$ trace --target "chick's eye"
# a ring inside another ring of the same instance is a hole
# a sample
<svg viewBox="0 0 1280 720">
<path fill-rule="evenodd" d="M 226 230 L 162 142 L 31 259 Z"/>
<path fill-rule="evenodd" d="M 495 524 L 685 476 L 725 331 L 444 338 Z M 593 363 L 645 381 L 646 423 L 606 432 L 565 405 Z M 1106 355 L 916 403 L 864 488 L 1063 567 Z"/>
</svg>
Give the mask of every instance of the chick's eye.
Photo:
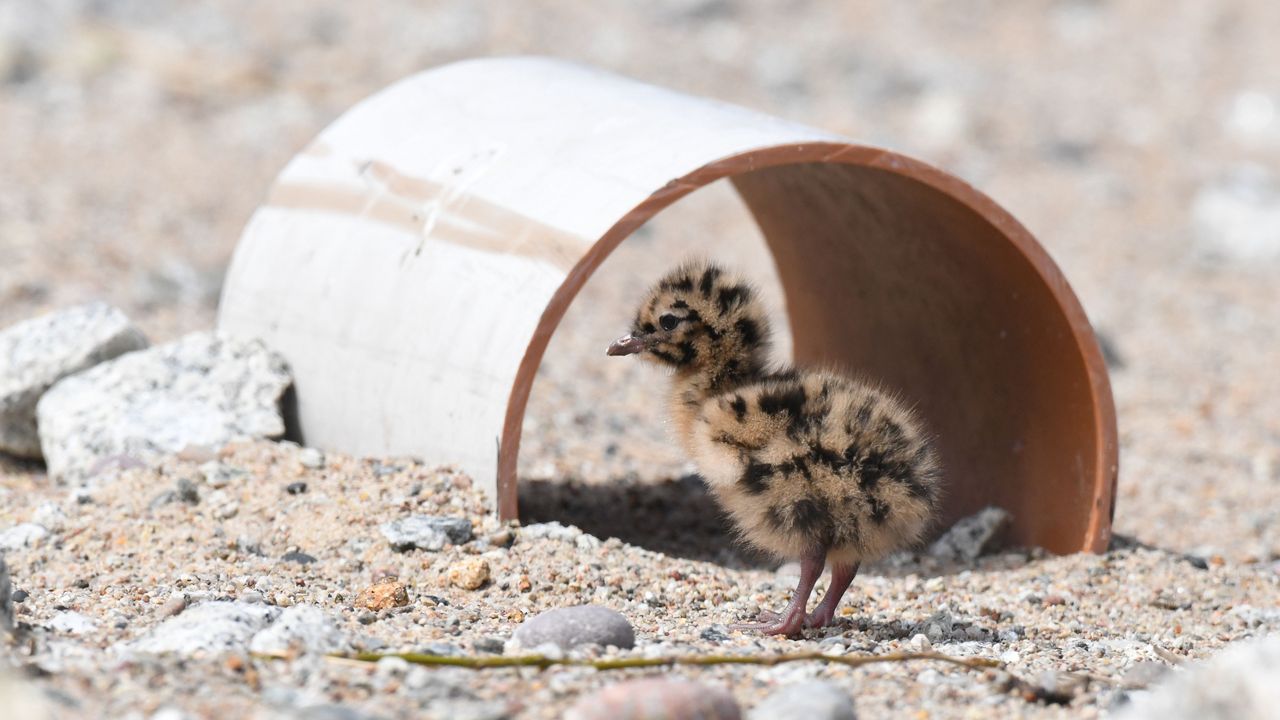
<svg viewBox="0 0 1280 720">
<path fill-rule="evenodd" d="M 675 316 L 670 314 L 664 314 L 659 319 L 659 323 L 663 330 L 669 331 L 675 329 L 679 323 L 679 319 Z"/>
</svg>

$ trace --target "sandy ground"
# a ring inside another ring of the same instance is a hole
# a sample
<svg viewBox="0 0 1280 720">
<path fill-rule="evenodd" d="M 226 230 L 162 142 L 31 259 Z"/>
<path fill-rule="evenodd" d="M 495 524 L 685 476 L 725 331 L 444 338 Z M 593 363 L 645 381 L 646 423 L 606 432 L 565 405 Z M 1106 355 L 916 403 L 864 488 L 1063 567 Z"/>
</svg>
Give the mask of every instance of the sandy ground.
<svg viewBox="0 0 1280 720">
<path fill-rule="evenodd" d="M 820 637 L 861 652 L 898 647 L 944 605 L 962 633 L 942 644 L 958 654 L 1017 655 L 1015 671 L 1069 670 L 1116 678 L 1138 660 L 1205 655 L 1227 642 L 1276 629 L 1280 575 L 1280 352 L 1274 279 L 1280 265 L 1280 92 L 1273 82 L 1280 5 L 1262 0 L 1222 3 L 1137 1 L 734 3 L 705 0 L 612 3 L 384 2 L 371 9 L 329 1 L 167 3 L 0 0 L 0 325 L 94 297 L 119 305 L 158 342 L 212 326 L 221 277 L 239 232 L 280 166 L 353 102 L 411 72 L 458 58 L 532 52 L 576 59 L 685 91 L 717 97 L 906 152 L 952 170 L 995 198 L 1030 228 L 1060 264 L 1111 350 L 1123 459 L 1115 529 L 1126 541 L 1109 555 L 1054 558 L 1013 550 L 958 569 L 916 561 L 873 568 L 850 592 L 846 623 Z M 46 500 L 63 505 L 67 518 L 55 544 L 8 556 L 15 585 L 31 593 L 18 618 L 37 626 L 68 607 L 99 620 L 95 632 L 75 637 L 51 636 L 68 658 L 63 669 L 36 681 L 81 706 L 68 714 L 147 714 L 167 703 L 203 715 L 222 705 L 268 713 L 296 702 L 261 688 L 296 687 L 385 716 L 405 716 L 433 702 L 401 680 L 390 685 L 358 667 L 263 664 L 254 681 L 221 665 L 111 667 L 96 650 L 139 636 L 163 617 L 153 606 L 177 590 L 236 598 L 265 576 L 286 602 L 315 601 L 390 647 L 507 636 L 521 614 L 572 601 L 598 601 L 627 613 L 646 647 L 708 650 L 705 628 L 782 602 L 790 582 L 728 545 L 700 495 L 665 434 L 651 377 L 632 363 L 604 363 L 598 348 L 621 331 L 638 288 L 693 246 L 711 255 L 731 254 L 768 289 L 775 287 L 757 235 L 729 188 L 709 188 L 681 203 L 625 244 L 569 314 L 535 386 L 520 465 L 532 519 L 559 519 L 626 542 L 586 548 L 545 539 L 410 558 L 352 540 L 376 537 L 363 496 L 394 502 L 400 482 L 427 482 L 429 468 L 379 476 L 363 461 L 336 458 L 315 481 L 340 502 L 303 533 L 298 509 L 272 507 L 296 467 L 291 448 L 241 447 L 232 460 L 251 470 L 238 517 L 270 546 L 265 559 L 301 546 L 321 561 L 297 568 L 224 552 L 233 531 L 203 508 L 149 507 L 182 469 L 133 472 L 89 505 L 76 506 L 33 465 L 0 459 L 0 527 L 31 519 Z M 1116 698 L 1098 682 L 1065 708 L 1026 703 L 974 675 L 917 667 L 846 671 L 806 668 L 697 670 L 686 674 L 730 685 L 744 706 L 795 674 L 817 673 L 847 686 L 866 718 L 925 711 L 932 717 L 1098 714 Z M 611 679 L 591 672 L 439 674 L 482 700 L 521 697 L 521 717 L 553 717 L 583 691 Z M 360 625 L 348 598 L 387 563 L 397 564 L 419 593 L 451 601 Z M 438 586 L 455 553 L 490 552 L 496 581 L 477 592 Z M 686 513 L 700 520 L 655 538 L 655 522 Z M 779 648 L 784 643 L 733 636 L 726 646 Z M 467 505 L 475 499 L 452 485 L 441 497 Z M 602 508 L 628 508 L 622 519 L 602 520 Z M 528 593 L 520 591 L 521 572 L 539 581 Z"/>
</svg>

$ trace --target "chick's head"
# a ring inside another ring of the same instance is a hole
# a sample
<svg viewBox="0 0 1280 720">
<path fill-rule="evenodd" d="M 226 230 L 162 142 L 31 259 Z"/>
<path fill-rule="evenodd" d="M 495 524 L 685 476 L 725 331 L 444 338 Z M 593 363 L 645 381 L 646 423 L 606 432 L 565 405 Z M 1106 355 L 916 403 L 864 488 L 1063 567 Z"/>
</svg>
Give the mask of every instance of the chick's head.
<svg viewBox="0 0 1280 720">
<path fill-rule="evenodd" d="M 744 371 L 762 364 L 767 344 L 767 320 L 753 288 L 746 282 L 709 262 L 699 261 L 685 264 L 665 276 L 653 286 L 639 308 L 629 334 L 615 341 L 608 349 L 608 355 L 640 354 L 641 358 L 679 369 L 692 370 L 736 368 Z"/>
</svg>

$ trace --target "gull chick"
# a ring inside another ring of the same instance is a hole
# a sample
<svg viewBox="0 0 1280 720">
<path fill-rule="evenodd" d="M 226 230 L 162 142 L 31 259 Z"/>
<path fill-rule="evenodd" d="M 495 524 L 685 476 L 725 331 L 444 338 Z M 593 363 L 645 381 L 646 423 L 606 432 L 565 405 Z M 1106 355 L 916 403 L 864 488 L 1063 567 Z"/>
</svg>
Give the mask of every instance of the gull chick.
<svg viewBox="0 0 1280 720">
<path fill-rule="evenodd" d="M 758 622 L 733 627 L 795 637 L 806 627 L 827 626 L 861 563 L 918 542 L 934 519 L 940 495 L 940 461 L 919 419 L 900 399 L 878 387 L 826 369 L 770 368 L 766 359 L 769 331 L 762 305 L 749 284 L 712 263 L 686 263 L 660 280 L 649 292 L 636 315 L 630 333 L 610 344 L 608 355 L 636 355 L 674 370 L 669 410 L 680 442 L 745 542 L 783 559 L 800 560 L 801 577 L 789 605 L 780 613 L 762 612 Z M 829 561 L 832 571 L 827 594 L 812 613 L 805 614 L 812 589 Z"/>
</svg>

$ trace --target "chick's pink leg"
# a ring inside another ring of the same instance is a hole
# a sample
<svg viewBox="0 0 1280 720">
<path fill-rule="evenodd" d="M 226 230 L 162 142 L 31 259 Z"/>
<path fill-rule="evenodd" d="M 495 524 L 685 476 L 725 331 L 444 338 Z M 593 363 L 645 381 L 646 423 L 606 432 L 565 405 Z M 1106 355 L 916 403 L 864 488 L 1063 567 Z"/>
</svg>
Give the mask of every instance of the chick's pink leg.
<svg viewBox="0 0 1280 720">
<path fill-rule="evenodd" d="M 826 550 L 820 549 L 809 553 L 801 558 L 801 570 L 799 582 L 790 602 L 782 613 L 774 621 L 761 623 L 743 623 L 730 626 L 733 630 L 756 631 L 766 634 L 779 634 L 791 637 L 798 636 L 806 621 L 806 607 L 813 588 L 824 569 Z"/>
<path fill-rule="evenodd" d="M 831 581 L 825 596 L 819 605 L 806 619 L 805 627 L 812 628 L 820 628 L 830 624 L 837 608 L 847 589 L 856 575 L 859 568 L 859 562 L 849 564 L 833 564 Z"/>
</svg>

